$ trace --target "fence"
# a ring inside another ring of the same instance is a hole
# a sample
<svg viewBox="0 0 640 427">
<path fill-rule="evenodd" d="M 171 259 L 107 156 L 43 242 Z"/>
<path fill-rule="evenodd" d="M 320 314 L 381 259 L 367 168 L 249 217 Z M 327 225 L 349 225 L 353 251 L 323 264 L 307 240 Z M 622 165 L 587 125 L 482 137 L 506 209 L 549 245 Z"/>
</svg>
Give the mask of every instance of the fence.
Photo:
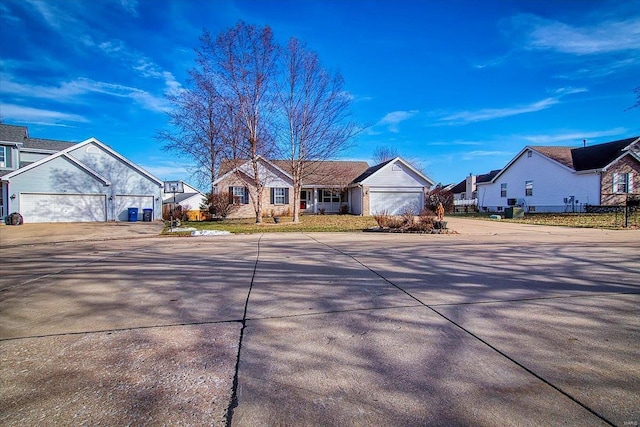
<svg viewBox="0 0 640 427">
<path fill-rule="evenodd" d="M 622 226 L 626 227 L 633 226 L 640 226 L 640 207 L 635 203 L 627 205 L 585 205 L 585 213 L 594 214 L 614 214 L 613 217 L 614 226 L 618 226 L 622 221 Z"/>
</svg>

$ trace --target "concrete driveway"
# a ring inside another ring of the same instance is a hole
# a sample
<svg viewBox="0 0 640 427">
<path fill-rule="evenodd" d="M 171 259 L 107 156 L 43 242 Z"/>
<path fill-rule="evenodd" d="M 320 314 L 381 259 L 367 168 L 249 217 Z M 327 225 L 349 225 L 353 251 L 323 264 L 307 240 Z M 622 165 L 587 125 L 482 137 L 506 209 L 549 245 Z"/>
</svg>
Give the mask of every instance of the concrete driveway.
<svg viewBox="0 0 640 427">
<path fill-rule="evenodd" d="M 326 234 L 271 234 L 189 238 L 97 239 L 70 243 L 15 245 L 3 250 L 0 273 L 0 425 L 295 425 L 637 425 L 640 419 L 640 231 L 579 230 L 452 219 L 450 225 L 459 235 L 409 235 L 362 233 Z"/>
</svg>

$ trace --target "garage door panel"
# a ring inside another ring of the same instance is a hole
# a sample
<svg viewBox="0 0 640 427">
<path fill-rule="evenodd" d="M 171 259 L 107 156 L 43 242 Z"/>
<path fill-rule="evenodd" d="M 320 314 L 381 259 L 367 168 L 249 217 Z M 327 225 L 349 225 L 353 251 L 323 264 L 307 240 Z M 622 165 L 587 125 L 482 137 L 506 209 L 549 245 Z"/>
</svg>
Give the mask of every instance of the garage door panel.
<svg viewBox="0 0 640 427">
<path fill-rule="evenodd" d="M 114 202 L 115 215 L 118 221 L 128 221 L 128 208 L 138 208 L 139 214 L 139 218 L 141 217 L 143 209 L 154 209 L 154 196 L 126 195 L 116 195 Z"/>
<path fill-rule="evenodd" d="M 106 221 L 106 196 L 92 194 L 88 195 L 78 194 L 22 194 L 20 201 L 20 210 L 25 222 L 26 223 L 49 222 L 101 222 Z"/>
<path fill-rule="evenodd" d="M 417 213 L 423 208 L 423 194 L 418 192 L 386 192 L 370 191 L 370 210 L 373 215 L 377 214 L 386 213 L 390 215 L 398 215 L 410 210 L 411 210 Z"/>
</svg>

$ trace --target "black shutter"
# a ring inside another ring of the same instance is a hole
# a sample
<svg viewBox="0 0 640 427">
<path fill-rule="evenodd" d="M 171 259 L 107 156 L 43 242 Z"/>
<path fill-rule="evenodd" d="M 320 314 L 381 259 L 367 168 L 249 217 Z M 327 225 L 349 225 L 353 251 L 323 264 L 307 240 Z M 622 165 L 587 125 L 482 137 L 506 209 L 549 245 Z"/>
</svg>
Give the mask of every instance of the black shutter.
<svg viewBox="0 0 640 427">
<path fill-rule="evenodd" d="M 249 191 L 248 187 L 245 186 L 244 189 L 244 204 L 249 204 Z"/>
<path fill-rule="evenodd" d="M 285 188 L 285 199 L 284 203 L 288 205 L 289 203 L 289 188 L 287 188 L 289 187 Z"/>
<path fill-rule="evenodd" d="M 234 204 L 233 189 L 234 188 L 230 186 L 228 191 L 229 193 L 229 204 Z"/>
<path fill-rule="evenodd" d="M 270 204 L 273 205 L 274 203 L 274 188 L 270 188 Z"/>
</svg>

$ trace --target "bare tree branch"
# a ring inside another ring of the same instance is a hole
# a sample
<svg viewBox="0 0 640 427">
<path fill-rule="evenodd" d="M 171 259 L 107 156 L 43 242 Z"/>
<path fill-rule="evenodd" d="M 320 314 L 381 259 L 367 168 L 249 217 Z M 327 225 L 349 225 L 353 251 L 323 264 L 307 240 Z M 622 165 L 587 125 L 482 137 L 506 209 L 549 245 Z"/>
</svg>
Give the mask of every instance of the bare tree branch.
<svg viewBox="0 0 640 427">
<path fill-rule="evenodd" d="M 296 38 L 291 38 L 282 53 L 283 75 L 280 83 L 279 100 L 283 124 L 278 140 L 280 148 L 289 165 L 288 169 L 293 179 L 293 222 L 299 222 L 300 204 L 300 192 L 305 178 L 314 173 L 320 163 L 337 155 L 361 129 L 358 129 L 354 122 L 350 120 L 350 107 L 351 99 L 344 91 L 342 77 L 338 74 L 333 75 L 323 68 L 316 53 L 310 50 Z"/>
</svg>

